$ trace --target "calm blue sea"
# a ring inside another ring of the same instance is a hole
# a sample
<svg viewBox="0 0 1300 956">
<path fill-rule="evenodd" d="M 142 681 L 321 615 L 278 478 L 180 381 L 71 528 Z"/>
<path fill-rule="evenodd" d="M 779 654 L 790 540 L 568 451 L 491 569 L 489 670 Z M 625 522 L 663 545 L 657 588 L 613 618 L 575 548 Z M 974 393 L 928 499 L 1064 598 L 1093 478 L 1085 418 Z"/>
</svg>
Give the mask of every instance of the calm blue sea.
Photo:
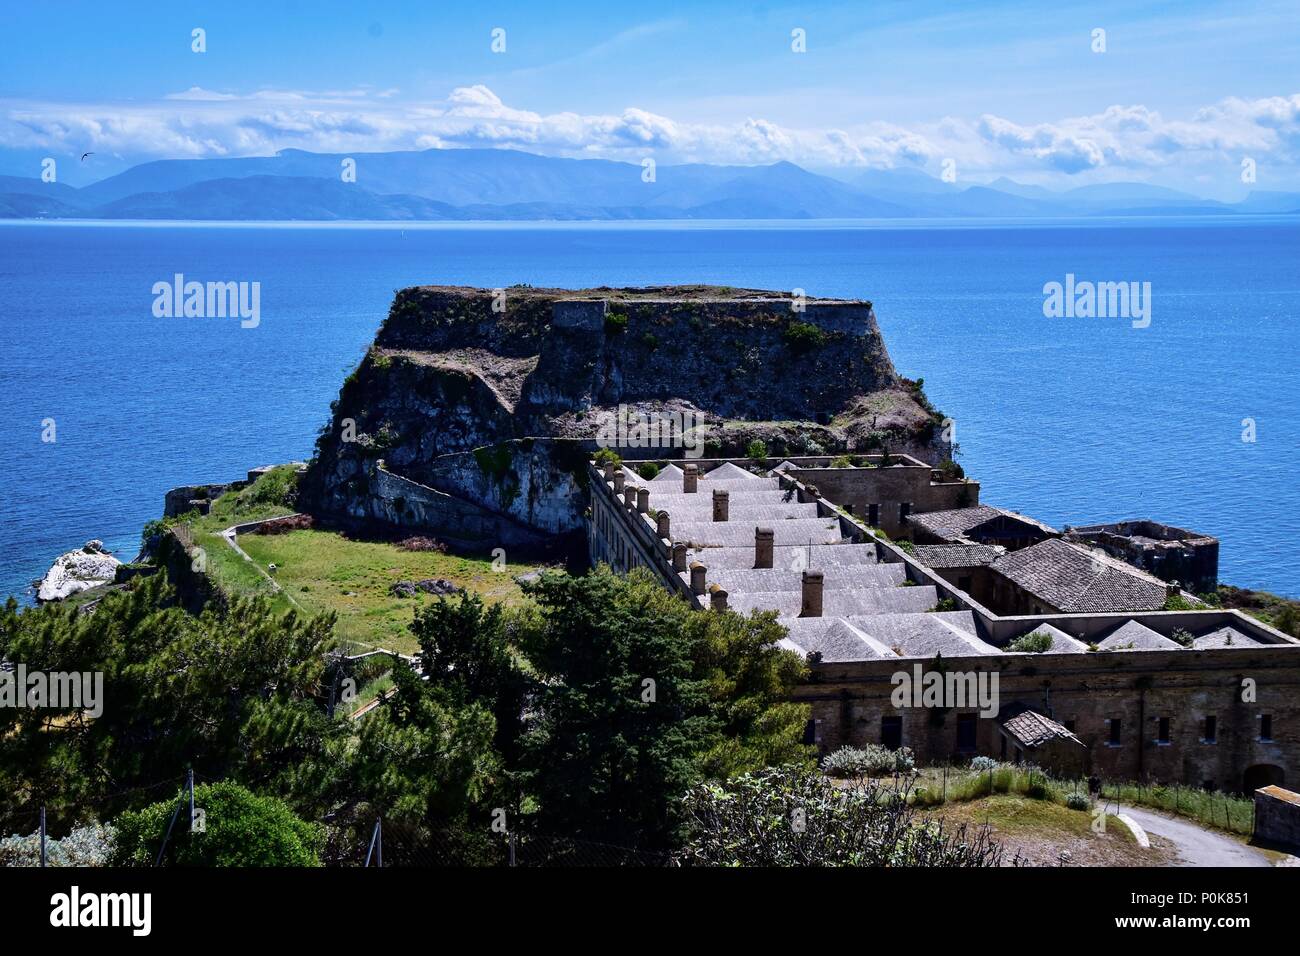
<svg viewBox="0 0 1300 956">
<path fill-rule="evenodd" d="M 965 469 L 983 482 L 983 499 L 1059 525 L 1147 515 L 1221 537 L 1221 578 L 1232 583 L 1300 595 L 1300 395 L 1296 371 L 1300 337 L 1300 229 L 1294 221 L 1097 221 L 1051 224 L 760 224 L 398 227 L 0 223 L 0 594 L 22 594 L 57 554 L 95 537 L 133 558 L 141 523 L 160 514 L 164 490 L 179 484 L 233 479 L 252 466 L 307 456 L 341 381 L 361 357 L 398 287 L 421 283 L 578 286 L 701 282 L 871 298 L 899 372 L 924 379 L 928 393 L 955 421 Z M 192 279 L 261 282 L 261 326 L 242 330 L 235 319 L 155 319 L 151 287 L 179 272 Z M 1127 319 L 1048 319 L 1043 316 L 1043 285 L 1069 273 L 1081 280 L 1151 282 L 1153 302 L 1151 327 L 1135 330 Z M 57 442 L 41 442 L 44 419 L 56 422 Z M 1243 418 L 1255 421 L 1256 442 L 1243 442 Z"/>
</svg>

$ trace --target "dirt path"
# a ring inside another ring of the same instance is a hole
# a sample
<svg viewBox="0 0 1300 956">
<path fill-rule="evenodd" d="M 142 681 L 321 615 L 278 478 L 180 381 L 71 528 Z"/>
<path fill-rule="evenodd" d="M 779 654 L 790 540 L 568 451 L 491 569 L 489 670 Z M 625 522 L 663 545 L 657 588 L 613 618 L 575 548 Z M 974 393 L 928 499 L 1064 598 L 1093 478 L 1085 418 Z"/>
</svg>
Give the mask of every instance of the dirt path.
<svg viewBox="0 0 1300 956">
<path fill-rule="evenodd" d="M 1174 847 L 1178 857 L 1175 866 L 1265 867 L 1273 864 L 1265 853 L 1225 834 L 1203 828 L 1191 822 L 1158 814 L 1150 810 L 1124 805 L 1118 811 L 1130 817 L 1149 833 L 1162 837 Z"/>
</svg>

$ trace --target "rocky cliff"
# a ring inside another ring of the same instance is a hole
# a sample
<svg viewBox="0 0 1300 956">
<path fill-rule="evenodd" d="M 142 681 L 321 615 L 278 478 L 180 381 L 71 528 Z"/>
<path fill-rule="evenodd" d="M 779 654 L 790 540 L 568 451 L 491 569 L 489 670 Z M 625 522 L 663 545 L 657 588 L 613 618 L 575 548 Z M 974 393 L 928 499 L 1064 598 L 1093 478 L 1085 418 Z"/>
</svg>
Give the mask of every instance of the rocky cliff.
<svg viewBox="0 0 1300 956">
<path fill-rule="evenodd" d="M 882 446 L 937 462 L 949 454 L 940 436 L 939 417 L 915 385 L 897 376 L 868 301 L 809 299 L 795 304 L 789 295 L 755 290 L 692 286 L 563 290 L 522 287 L 497 290 L 422 286 L 399 291 L 369 353 L 345 382 L 303 485 L 302 504 L 319 513 L 432 529 L 461 541 L 519 540 L 574 529 L 580 520 L 585 478 L 582 462 L 617 414 L 680 420 L 690 427 L 685 443 L 711 456 L 741 454 L 758 438 L 773 456 L 873 450 Z M 683 447 L 630 448 L 618 433 L 626 456 L 682 458 Z"/>
</svg>

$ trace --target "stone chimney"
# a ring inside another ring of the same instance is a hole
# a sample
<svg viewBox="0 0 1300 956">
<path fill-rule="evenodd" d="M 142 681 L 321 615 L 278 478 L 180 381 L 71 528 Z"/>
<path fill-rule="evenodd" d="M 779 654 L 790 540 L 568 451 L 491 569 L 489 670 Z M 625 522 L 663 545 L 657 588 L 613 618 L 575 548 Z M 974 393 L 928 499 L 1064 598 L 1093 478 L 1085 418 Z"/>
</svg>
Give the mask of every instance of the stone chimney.
<svg viewBox="0 0 1300 956">
<path fill-rule="evenodd" d="M 643 514 L 648 512 L 649 508 L 649 490 L 644 487 L 637 489 L 636 496 L 636 507 L 638 512 Z"/>
<path fill-rule="evenodd" d="M 617 469 L 614 473 L 613 478 L 614 491 L 617 496 L 623 493 L 626 477 L 625 473 L 621 469 Z"/>
<path fill-rule="evenodd" d="M 800 617 L 821 617 L 823 606 L 823 575 L 822 571 L 805 570 L 802 574 L 802 589 Z"/>
<path fill-rule="evenodd" d="M 603 475 L 606 481 L 613 480 L 617 469 L 615 463 L 611 461 L 606 461 L 603 466 Z"/>
<path fill-rule="evenodd" d="M 1178 598 L 1181 592 L 1181 588 L 1178 582 L 1167 582 L 1165 589 L 1167 598 Z"/>
<path fill-rule="evenodd" d="M 727 490 L 717 489 L 712 491 L 713 521 L 727 521 L 729 513 L 729 494 Z"/>
<path fill-rule="evenodd" d="M 675 572 L 683 572 L 687 570 L 687 557 L 688 549 L 685 543 L 677 542 L 672 545 L 672 567 Z"/>
<path fill-rule="evenodd" d="M 690 567 L 690 583 L 692 593 L 696 595 L 704 595 L 706 588 L 706 577 L 707 569 L 703 564 L 697 561 L 692 563 Z"/>
<path fill-rule="evenodd" d="M 723 611 L 727 609 L 728 605 L 728 592 L 715 583 L 710 589 L 710 601 L 712 609 L 716 611 Z"/>
<path fill-rule="evenodd" d="M 637 489 L 633 486 L 625 486 L 624 493 L 624 502 L 627 508 L 630 510 L 636 507 Z"/>
<path fill-rule="evenodd" d="M 774 530 L 770 528 L 755 528 L 755 556 L 754 569 L 773 568 L 774 552 Z"/>
<path fill-rule="evenodd" d="M 662 539 L 671 539 L 670 526 L 670 517 L 668 511 L 660 510 L 657 515 L 656 520 L 656 536 Z"/>
<path fill-rule="evenodd" d="M 801 503 L 816 502 L 819 496 L 816 486 L 810 484 L 804 486 L 804 492 L 800 499 Z"/>
<path fill-rule="evenodd" d="M 698 466 L 694 464 L 685 464 L 683 472 L 683 493 L 697 493 L 698 471 Z"/>
</svg>

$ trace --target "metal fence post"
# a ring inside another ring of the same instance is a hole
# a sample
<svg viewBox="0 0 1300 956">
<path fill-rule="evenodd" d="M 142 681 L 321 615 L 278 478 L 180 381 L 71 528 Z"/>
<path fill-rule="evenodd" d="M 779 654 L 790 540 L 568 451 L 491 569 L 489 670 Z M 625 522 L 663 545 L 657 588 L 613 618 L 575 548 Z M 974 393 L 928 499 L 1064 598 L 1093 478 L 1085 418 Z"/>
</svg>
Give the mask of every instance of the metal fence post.
<svg viewBox="0 0 1300 956">
<path fill-rule="evenodd" d="M 40 812 L 40 867 L 44 869 L 47 865 L 46 844 L 46 808 L 42 804 Z"/>
</svg>

